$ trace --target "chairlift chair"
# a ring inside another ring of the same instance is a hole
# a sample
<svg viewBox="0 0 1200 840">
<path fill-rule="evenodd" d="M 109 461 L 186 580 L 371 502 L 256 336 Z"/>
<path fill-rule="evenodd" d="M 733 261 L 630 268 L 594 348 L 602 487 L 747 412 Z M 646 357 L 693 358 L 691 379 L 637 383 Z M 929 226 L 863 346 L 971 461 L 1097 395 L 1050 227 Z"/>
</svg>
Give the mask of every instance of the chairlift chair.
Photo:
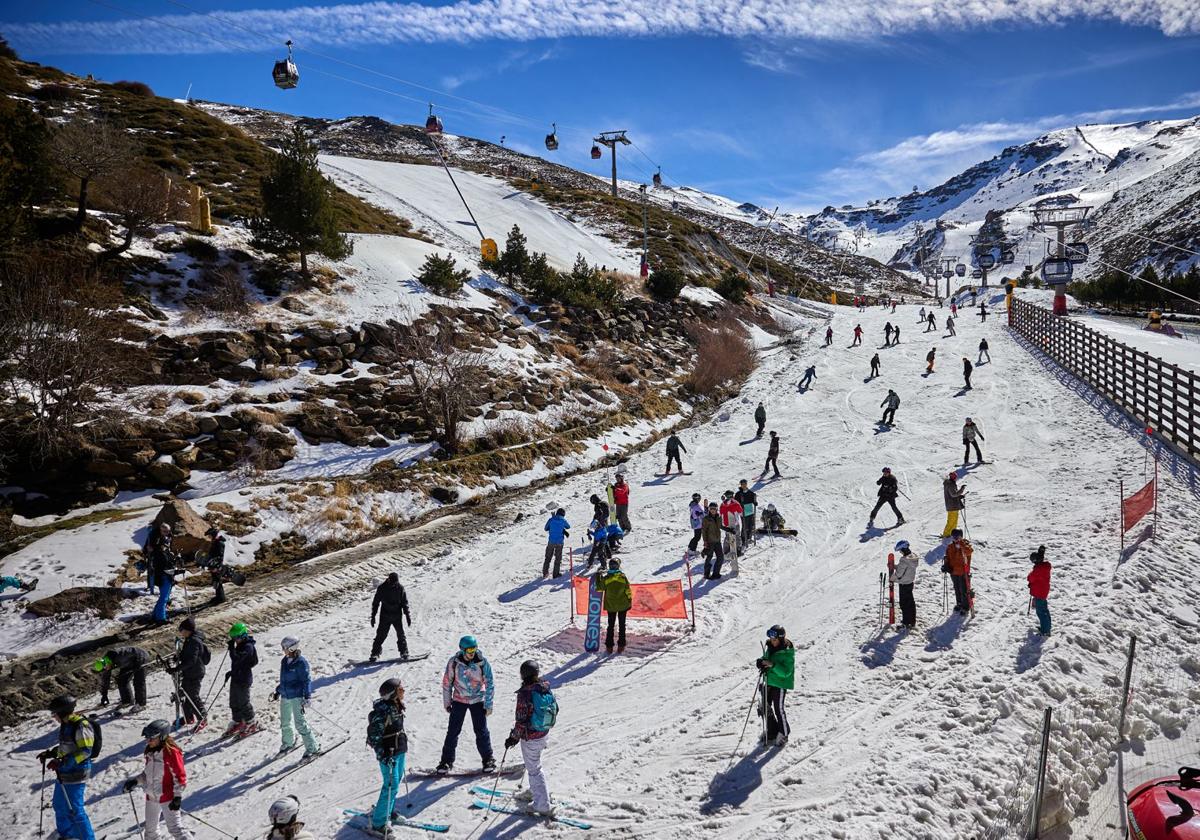
<svg viewBox="0 0 1200 840">
<path fill-rule="evenodd" d="M 1067 255 L 1071 262 L 1076 263 L 1082 263 L 1087 261 L 1089 256 L 1089 245 L 1085 242 L 1073 242 L 1067 244 Z"/>
<path fill-rule="evenodd" d="M 658 167 L 658 171 L 653 174 L 652 178 L 654 187 L 658 188 L 662 186 L 661 167 Z"/>
<path fill-rule="evenodd" d="M 443 131 L 443 124 L 439 117 L 433 113 L 433 104 L 429 105 L 430 112 L 425 124 L 425 130 L 426 134 L 433 135 L 441 134 Z"/>
<path fill-rule="evenodd" d="M 983 269 L 991 269 L 995 267 L 996 263 L 995 257 L 990 252 L 979 255 L 977 262 L 980 268 Z"/>
<path fill-rule="evenodd" d="M 299 76 L 297 67 L 293 59 L 293 42 L 289 39 L 286 43 L 288 54 L 287 58 L 276 62 L 272 72 L 274 84 L 281 89 L 292 89 L 298 86 Z"/>
<path fill-rule="evenodd" d="M 981 279 L 983 276 L 983 271 L 980 269 L 974 269 L 971 273 L 971 279 Z"/>
<path fill-rule="evenodd" d="M 956 275 L 963 278 L 966 274 L 967 268 L 965 264 L 960 263 L 955 266 L 954 270 Z"/>
<path fill-rule="evenodd" d="M 1013 264 L 1015 261 L 1015 252 L 1011 250 L 1003 250 L 1001 253 L 1001 258 L 1000 260 L 1002 264 Z"/>
<path fill-rule="evenodd" d="M 1070 259 L 1050 257 L 1043 262 L 1041 272 L 1042 278 L 1045 282 L 1053 284 L 1070 282 L 1073 274 L 1073 264 Z"/>
<path fill-rule="evenodd" d="M 554 151 L 558 149 L 559 144 L 556 135 L 556 124 L 552 123 L 552 132 L 545 137 L 545 146 L 548 151 Z"/>
<path fill-rule="evenodd" d="M 592 159 L 599 159 L 602 157 L 602 153 L 600 147 L 594 143 L 591 148 L 590 155 Z"/>
</svg>

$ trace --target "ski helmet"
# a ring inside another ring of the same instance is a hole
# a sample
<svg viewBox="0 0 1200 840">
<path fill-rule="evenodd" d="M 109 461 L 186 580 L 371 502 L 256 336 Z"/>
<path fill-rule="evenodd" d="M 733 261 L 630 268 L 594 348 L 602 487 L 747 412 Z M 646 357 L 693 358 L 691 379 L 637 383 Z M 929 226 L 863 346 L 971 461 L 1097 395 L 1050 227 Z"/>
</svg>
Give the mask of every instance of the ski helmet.
<svg viewBox="0 0 1200 840">
<path fill-rule="evenodd" d="M 948 474 L 948 478 L 953 481 L 957 481 L 957 471 L 952 471 Z"/>
<path fill-rule="evenodd" d="M 951 536 L 956 538 L 963 537 L 963 530 L 958 528 L 952 529 Z"/>
<path fill-rule="evenodd" d="M 269 808 L 269 816 L 273 827 L 284 827 L 292 825 L 298 817 L 300 801 L 294 794 L 289 796 L 275 801 Z"/>
<path fill-rule="evenodd" d="M 64 718 L 73 713 L 76 707 L 77 700 L 73 695 L 67 694 L 63 694 L 55 697 L 50 701 L 47 708 L 53 714 L 61 718 Z"/>
<path fill-rule="evenodd" d="M 614 557 L 609 559 L 608 564 L 609 569 L 616 570 L 620 569 L 620 562 L 619 558 Z"/>
<path fill-rule="evenodd" d="M 881 469 L 884 474 L 888 474 L 891 473 L 891 468 L 889 467 L 885 467 Z"/>
<path fill-rule="evenodd" d="M 786 637 L 786 633 L 785 628 L 781 625 L 776 624 L 767 630 L 767 638 L 770 639 L 781 638 L 781 639 Z"/>
<path fill-rule="evenodd" d="M 285 654 L 291 653 L 291 652 L 300 648 L 300 640 L 294 637 L 288 636 L 281 641 L 281 647 Z"/>
<path fill-rule="evenodd" d="M 471 648 L 477 648 L 478 646 L 476 638 L 472 635 L 465 635 L 460 638 L 459 645 L 460 650 L 464 651 Z"/>
<path fill-rule="evenodd" d="M 767 510 L 773 512 L 776 510 L 775 506 L 772 502 L 767 505 Z"/>
<path fill-rule="evenodd" d="M 895 550 L 901 552 L 905 552 L 909 551 L 910 547 L 910 543 L 906 540 L 899 540 L 895 545 Z"/>
<path fill-rule="evenodd" d="M 692 500 L 694 501 L 698 501 L 702 498 L 700 493 L 693 493 L 692 496 Z"/>
<path fill-rule="evenodd" d="M 404 689 L 400 679 L 394 677 L 386 680 L 382 683 L 379 689 L 379 695 L 382 697 L 391 697 L 398 690 Z"/>
<path fill-rule="evenodd" d="M 231 626 L 228 634 L 230 639 L 237 639 L 249 635 L 249 630 L 246 624 L 242 622 L 236 622 Z"/>
<path fill-rule="evenodd" d="M 107 666 L 112 662 L 107 656 L 103 656 L 93 664 L 93 670 L 98 673 L 104 671 Z"/>
<path fill-rule="evenodd" d="M 538 677 L 540 673 L 539 665 L 531 660 L 525 660 L 520 666 L 520 676 L 523 681 L 529 681 Z"/>
<path fill-rule="evenodd" d="M 165 738 L 170 732 L 171 725 L 168 721 L 161 719 L 153 720 L 142 729 L 142 737 L 147 738 Z"/>
</svg>

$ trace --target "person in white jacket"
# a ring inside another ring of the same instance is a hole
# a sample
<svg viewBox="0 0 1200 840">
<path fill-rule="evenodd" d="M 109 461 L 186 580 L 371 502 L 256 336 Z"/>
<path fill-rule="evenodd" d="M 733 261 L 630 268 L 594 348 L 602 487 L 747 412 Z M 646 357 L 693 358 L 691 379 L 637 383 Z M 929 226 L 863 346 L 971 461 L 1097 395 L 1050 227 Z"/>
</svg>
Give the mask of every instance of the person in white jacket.
<svg viewBox="0 0 1200 840">
<path fill-rule="evenodd" d="M 899 554 L 892 577 L 892 582 L 899 586 L 899 597 L 902 615 L 902 625 L 906 628 L 911 629 L 915 627 L 916 619 L 916 610 L 913 591 L 918 564 L 918 557 L 911 552 L 909 542 L 904 539 L 895 544 L 895 549 Z"/>
<path fill-rule="evenodd" d="M 143 837 L 147 840 L 158 840 L 160 817 L 165 819 L 169 835 L 176 840 L 194 840 L 193 835 L 182 825 L 181 810 L 182 797 L 187 781 L 182 750 L 170 735 L 170 724 L 165 720 L 155 720 L 143 728 L 142 735 L 148 740 L 144 752 L 145 770 L 138 776 L 124 782 L 124 791 L 130 792 L 139 785 L 145 787 L 145 821 Z"/>
<path fill-rule="evenodd" d="M 298 821 L 300 800 L 294 795 L 290 795 L 282 799 L 276 801 L 270 806 L 269 815 L 272 825 L 271 831 L 267 836 L 266 840 L 316 840 L 315 836 L 304 827 L 304 823 Z"/>
</svg>

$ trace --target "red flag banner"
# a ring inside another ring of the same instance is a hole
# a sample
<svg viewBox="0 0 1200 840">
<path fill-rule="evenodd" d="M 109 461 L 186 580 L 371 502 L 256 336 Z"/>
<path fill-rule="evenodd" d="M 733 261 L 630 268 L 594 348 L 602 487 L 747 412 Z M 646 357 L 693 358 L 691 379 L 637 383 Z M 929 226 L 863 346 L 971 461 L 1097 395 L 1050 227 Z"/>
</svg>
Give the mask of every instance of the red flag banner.
<svg viewBox="0 0 1200 840">
<path fill-rule="evenodd" d="M 1155 480 L 1151 480 L 1145 486 L 1129 497 L 1122 500 L 1123 522 L 1125 532 L 1132 529 L 1144 516 L 1154 510 L 1155 504 Z"/>
<path fill-rule="evenodd" d="M 681 580 L 676 580 L 651 583 L 631 583 L 632 605 L 628 613 L 629 618 L 654 618 L 689 619 Z M 575 576 L 573 580 L 574 606 L 576 614 L 587 615 L 589 578 Z"/>
</svg>

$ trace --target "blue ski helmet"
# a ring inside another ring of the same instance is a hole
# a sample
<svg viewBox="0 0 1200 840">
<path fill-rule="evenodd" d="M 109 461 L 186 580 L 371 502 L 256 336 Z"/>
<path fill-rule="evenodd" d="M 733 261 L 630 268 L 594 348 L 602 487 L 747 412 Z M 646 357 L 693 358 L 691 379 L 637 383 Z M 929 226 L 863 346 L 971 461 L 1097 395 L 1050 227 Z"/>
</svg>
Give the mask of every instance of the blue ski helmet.
<svg viewBox="0 0 1200 840">
<path fill-rule="evenodd" d="M 476 638 L 472 635 L 465 635 L 460 638 L 459 645 L 460 650 L 464 651 L 469 648 L 477 648 L 478 646 Z"/>
<path fill-rule="evenodd" d="M 902 552 L 910 550 L 910 543 L 906 540 L 899 540 L 895 545 L 895 550 Z"/>
</svg>

